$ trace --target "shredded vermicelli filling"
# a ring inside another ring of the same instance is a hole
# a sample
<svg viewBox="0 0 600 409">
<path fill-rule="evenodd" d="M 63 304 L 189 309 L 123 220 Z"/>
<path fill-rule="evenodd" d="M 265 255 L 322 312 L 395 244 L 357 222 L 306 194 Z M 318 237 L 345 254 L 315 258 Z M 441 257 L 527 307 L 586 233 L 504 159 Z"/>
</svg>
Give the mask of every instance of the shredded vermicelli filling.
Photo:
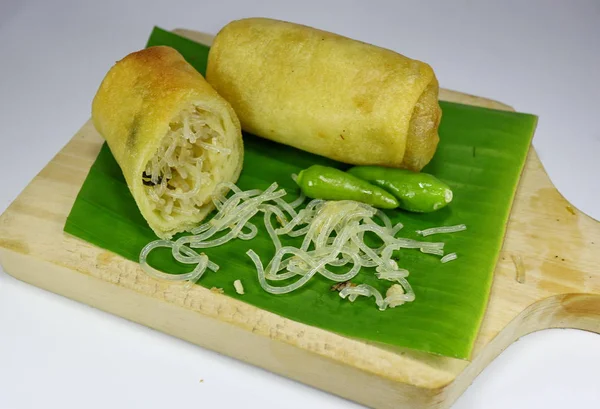
<svg viewBox="0 0 600 409">
<path fill-rule="evenodd" d="M 159 213 L 161 217 L 168 221 L 178 214 L 188 216 L 197 214 L 200 207 L 206 204 L 207 192 L 213 191 L 218 181 L 220 164 L 227 159 L 231 151 L 224 136 L 223 126 L 214 114 L 198 106 L 180 113 L 170 124 L 168 132 L 162 140 L 157 152 L 147 164 L 142 176 L 142 181 L 155 212 Z"/>
<path fill-rule="evenodd" d="M 260 212 L 266 230 L 275 250 L 275 254 L 265 265 L 255 251 L 251 249 L 246 253 L 255 265 L 259 284 L 267 292 L 273 294 L 285 294 L 301 288 L 317 274 L 336 283 L 345 283 L 338 295 L 352 302 L 359 296 L 372 297 L 380 310 L 396 307 L 415 300 L 415 294 L 407 279 L 410 273 L 398 265 L 398 252 L 403 249 L 411 249 L 440 256 L 444 256 L 444 243 L 420 241 L 397 236 L 404 226 L 400 223 L 394 225 L 385 213 L 363 203 L 347 200 L 337 201 L 311 200 L 303 209 L 297 210 L 306 198 L 302 195 L 292 202 L 284 200 L 286 192 L 275 183 L 263 191 L 258 189 L 243 191 L 231 183 L 221 183 L 212 197 L 213 202 L 218 212 L 212 219 L 192 230 L 192 235 L 182 237 L 175 241 L 160 240 L 150 243 L 142 250 L 140 261 L 141 267 L 154 277 L 164 278 L 163 274 L 149 266 L 146 259 L 150 251 L 158 247 L 168 247 L 177 261 L 198 266 L 191 272 L 175 278 L 196 282 L 208 268 L 217 272 L 218 266 L 196 250 L 220 246 L 232 240 L 251 240 L 257 235 L 258 229 L 250 220 Z M 376 279 L 392 282 L 384 296 L 375 287 L 365 284 L 350 283 L 364 267 L 374 267 Z M 299 247 L 284 245 L 283 236 L 304 237 Z M 441 259 L 446 262 L 457 258 L 454 252 Z M 464 231 L 463 225 L 443 230 Z M 228 189 L 231 194 L 227 199 L 224 194 Z M 436 233 L 443 228 L 436 228 Z"/>
</svg>

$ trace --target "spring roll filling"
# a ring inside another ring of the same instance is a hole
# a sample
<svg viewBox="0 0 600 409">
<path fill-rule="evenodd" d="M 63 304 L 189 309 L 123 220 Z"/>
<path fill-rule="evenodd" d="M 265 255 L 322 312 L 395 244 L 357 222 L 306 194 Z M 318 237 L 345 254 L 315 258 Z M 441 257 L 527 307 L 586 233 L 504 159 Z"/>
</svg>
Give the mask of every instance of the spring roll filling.
<svg viewBox="0 0 600 409">
<path fill-rule="evenodd" d="M 194 105 L 182 111 L 170 122 L 168 131 L 155 154 L 146 164 L 145 170 L 141 176 L 150 203 L 154 212 L 166 221 L 172 221 L 178 215 L 190 216 L 199 213 L 199 208 L 206 204 L 220 179 L 220 170 L 231 153 L 232 146 L 228 146 L 223 124 L 216 115 L 199 105 Z"/>
</svg>

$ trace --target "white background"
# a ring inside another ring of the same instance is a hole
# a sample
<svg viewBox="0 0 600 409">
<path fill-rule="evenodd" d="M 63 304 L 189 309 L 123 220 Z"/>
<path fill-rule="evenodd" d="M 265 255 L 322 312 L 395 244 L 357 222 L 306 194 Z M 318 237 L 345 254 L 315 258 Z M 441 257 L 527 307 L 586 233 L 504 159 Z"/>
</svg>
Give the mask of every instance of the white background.
<svg viewBox="0 0 600 409">
<path fill-rule="evenodd" d="M 189 1 L 185 2 L 101 1 L 89 2 L 0 0 L 0 213 L 89 117 L 91 100 L 108 67 L 128 53 L 143 47 L 154 24 L 167 29 L 182 27 L 214 33 L 231 19 L 252 16 L 265 16 L 305 23 L 390 48 L 432 64 L 443 87 L 496 99 L 541 117 L 533 143 L 555 185 L 575 206 L 600 220 L 600 125 L 600 1 L 474 1 L 464 0 L 428 2 L 324 1 L 279 2 L 273 1 Z M 209 408 L 216 407 L 277 408 L 351 408 L 357 405 L 16 281 L 0 270 L 0 409 L 43 408 Z M 496 408 L 597 408 L 600 401 L 597 370 L 600 365 L 600 336 L 573 330 L 552 330 L 529 335 L 513 345 L 489 366 L 455 405 L 455 409 Z"/>
</svg>

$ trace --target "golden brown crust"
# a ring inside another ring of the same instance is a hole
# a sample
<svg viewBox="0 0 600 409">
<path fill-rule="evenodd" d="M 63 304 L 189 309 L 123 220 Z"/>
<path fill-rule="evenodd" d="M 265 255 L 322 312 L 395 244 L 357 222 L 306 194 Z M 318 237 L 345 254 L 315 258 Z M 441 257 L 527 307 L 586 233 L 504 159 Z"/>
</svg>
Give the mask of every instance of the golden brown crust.
<svg viewBox="0 0 600 409">
<path fill-rule="evenodd" d="M 439 141 L 438 128 L 441 120 L 442 112 L 438 102 L 439 85 L 435 76 L 430 84 L 425 89 L 416 104 L 409 125 L 408 136 L 404 158 L 401 167 L 416 171 L 420 171 L 423 167 L 429 163 L 435 153 Z"/>
<path fill-rule="evenodd" d="M 232 142 L 234 149 L 227 168 L 222 171 L 223 180 L 236 181 L 242 166 L 243 151 L 239 121 L 232 108 L 178 52 L 170 47 L 158 46 L 132 53 L 116 63 L 107 74 L 99 88 L 92 105 L 92 117 L 95 127 L 106 140 L 125 177 L 129 188 L 141 212 L 153 230 L 161 237 L 169 237 L 176 232 L 194 227 L 212 208 L 212 204 L 202 208 L 200 214 L 193 217 L 178 216 L 172 221 L 163 220 L 152 211 L 141 177 L 149 160 L 156 152 L 162 139 L 167 133 L 171 121 L 184 110 L 197 105 L 204 106 L 223 121 L 226 135 Z"/>
<path fill-rule="evenodd" d="M 437 128 L 431 131 L 416 120 L 411 128 L 411 119 L 419 98 L 435 107 L 423 107 L 435 120 L 438 87 L 433 70 L 428 65 L 388 50 L 310 27 L 270 19 L 252 18 L 232 22 L 223 28 L 216 37 L 210 51 L 206 80 L 235 108 L 244 130 L 275 141 L 350 164 L 420 168 L 429 161 L 437 145 Z M 409 157 L 404 162 L 406 146 L 412 149 Z M 411 129 L 418 133 L 412 136 Z"/>
</svg>

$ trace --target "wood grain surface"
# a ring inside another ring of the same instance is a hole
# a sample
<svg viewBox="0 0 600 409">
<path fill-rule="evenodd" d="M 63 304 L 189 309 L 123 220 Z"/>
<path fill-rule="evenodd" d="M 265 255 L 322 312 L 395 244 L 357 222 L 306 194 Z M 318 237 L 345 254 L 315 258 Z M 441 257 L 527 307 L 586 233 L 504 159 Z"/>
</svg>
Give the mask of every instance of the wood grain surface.
<svg viewBox="0 0 600 409">
<path fill-rule="evenodd" d="M 181 283 L 161 282 L 148 277 L 137 264 L 64 233 L 63 226 L 77 194 L 102 144 L 102 139 L 89 121 L 31 182 L 0 218 L 0 261 L 6 272 L 26 282 L 302 382 L 375 408 L 448 408 L 489 362 L 520 336 L 545 328 L 566 327 L 600 332 L 600 224 L 571 206 L 552 185 L 534 150 L 530 150 L 511 213 L 503 247 L 496 270 L 488 307 L 470 362 L 362 342 L 292 321 L 198 286 L 186 291 Z M 442 89 L 441 99 L 499 109 L 512 109 L 497 102 Z M 196 40 L 211 41 L 209 36 L 185 30 L 178 31 Z"/>
</svg>

